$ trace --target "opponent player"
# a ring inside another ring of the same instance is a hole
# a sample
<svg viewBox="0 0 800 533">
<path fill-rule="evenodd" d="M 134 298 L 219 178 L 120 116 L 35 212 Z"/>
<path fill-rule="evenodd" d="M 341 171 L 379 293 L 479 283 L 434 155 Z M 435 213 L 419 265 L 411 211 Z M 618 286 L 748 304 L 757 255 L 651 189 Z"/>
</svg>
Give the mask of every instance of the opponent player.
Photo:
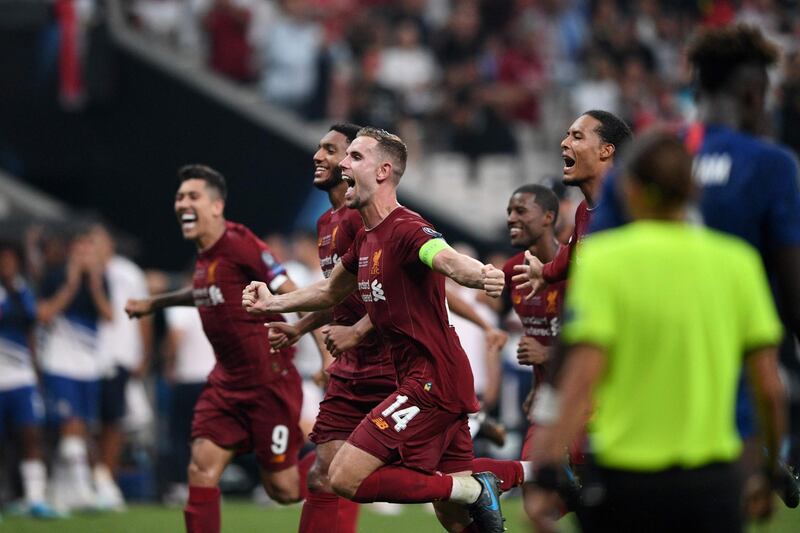
<svg viewBox="0 0 800 533">
<path fill-rule="evenodd" d="M 332 307 L 357 290 L 366 307 L 370 319 L 392 357 L 399 387 L 364 418 L 333 459 L 330 468 L 331 487 L 339 494 L 360 502 L 385 501 L 406 503 L 434 501 L 440 521 L 450 531 L 504 531 L 496 479 L 490 472 L 470 475 L 473 459 L 466 414 L 478 410 L 468 361 L 446 317 L 443 274 L 466 286 L 483 289 L 491 296 L 499 296 L 504 283 L 502 272 L 452 250 L 424 219 L 397 203 L 396 190 L 406 165 L 407 149 L 398 137 L 373 128 L 363 128 L 347 150 L 347 156 L 339 163 L 347 186 L 345 204 L 360 211 L 365 227 L 359 230 L 350 249 L 334 267 L 328 279 L 290 294 L 272 296 L 264 282 L 253 282 L 242 292 L 242 304 L 251 313 L 269 313 L 284 310 L 320 310 Z M 468 506 L 475 521 L 471 523 L 463 506 Z M 386 466 L 398 460 L 404 466 Z"/>
<path fill-rule="evenodd" d="M 9 420 L 20 431 L 23 450 L 23 458 L 19 466 L 26 510 L 32 516 L 42 518 L 56 518 L 61 516 L 46 503 L 47 474 L 42 451 L 42 435 L 41 428 L 44 417 L 44 405 L 37 389 L 37 379 L 34 356 L 34 329 L 36 322 L 36 303 L 32 292 L 21 275 L 21 253 L 13 246 L 3 242 L 0 246 L 0 437 L 4 436 L 4 423 Z"/>
<path fill-rule="evenodd" d="M 139 317 L 168 306 L 179 305 L 198 306 L 204 330 L 216 353 L 217 362 L 196 405 L 193 419 L 191 460 L 188 468 L 189 500 L 184 512 L 188 533 L 218 533 L 220 529 L 220 493 L 217 484 L 224 469 L 237 452 L 255 451 L 259 464 L 262 483 L 270 497 L 280 503 L 291 503 L 301 499 L 301 478 L 297 466 L 297 455 L 304 438 L 298 425 L 302 400 L 301 379 L 292 362 L 293 349 L 271 352 L 261 321 L 245 313 L 240 304 L 241 287 L 254 278 L 264 280 L 274 292 L 281 294 L 296 288 L 264 243 L 245 227 L 225 220 L 226 182 L 220 173 L 204 165 L 187 165 L 178 170 L 179 188 L 176 194 L 174 207 L 184 238 L 196 242 L 198 253 L 192 287 L 146 299 L 129 301 L 125 309 L 130 317 Z M 279 314 L 270 314 L 270 320 L 283 320 Z"/>
<path fill-rule="evenodd" d="M 689 46 L 688 57 L 693 67 L 700 122 L 690 127 L 685 136 L 686 147 L 695 155 L 694 174 L 702 189 L 700 212 L 708 227 L 741 237 L 758 249 L 768 272 L 785 329 L 800 338 L 800 191 L 795 157 L 784 148 L 759 139 L 766 119 L 767 69 L 777 61 L 780 52 L 755 27 L 737 26 L 730 28 L 708 30 L 698 35 Z M 617 176 L 613 171 L 604 187 L 602 199 L 592 226 L 594 232 L 625 223 L 626 218 L 617 193 Z M 784 470 L 777 484 L 779 493 L 789 507 L 800 505 L 800 491 L 790 473 Z M 754 434 L 753 415 L 749 400 L 741 396 L 737 416 L 743 438 Z M 791 339 L 783 345 L 794 358 Z M 800 449 L 792 459 L 800 462 Z"/>
<path fill-rule="evenodd" d="M 598 200 L 605 175 L 612 168 L 616 155 L 625 143 L 632 138 L 631 130 L 624 121 L 611 113 L 600 110 L 590 110 L 578 117 L 569 128 L 566 136 L 561 144 L 562 156 L 565 163 L 562 180 L 565 185 L 579 187 L 585 198 L 578 206 L 575 216 L 575 227 L 567 245 L 560 247 L 554 259 L 546 264 L 529 252 L 525 253 L 527 266 L 523 264 L 515 266 L 516 274 L 513 279 L 520 289 L 530 288 L 528 299 L 546 284 L 566 280 L 569 267 L 576 246 L 588 230 L 592 211 Z"/>
</svg>

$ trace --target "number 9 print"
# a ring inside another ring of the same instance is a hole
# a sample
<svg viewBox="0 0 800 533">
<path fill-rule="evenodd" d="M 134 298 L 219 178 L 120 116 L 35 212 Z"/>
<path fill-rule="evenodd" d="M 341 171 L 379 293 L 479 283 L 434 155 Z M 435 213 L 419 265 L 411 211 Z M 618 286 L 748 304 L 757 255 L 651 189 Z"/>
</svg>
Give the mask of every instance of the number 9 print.
<svg viewBox="0 0 800 533">
<path fill-rule="evenodd" d="M 289 442 L 289 431 L 287 426 L 283 425 L 276 425 L 272 432 L 272 441 L 271 450 L 273 454 L 280 455 L 286 452 Z"/>
<path fill-rule="evenodd" d="M 408 397 L 404 395 L 398 395 L 395 401 L 380 414 L 384 417 L 388 417 L 390 415 L 396 423 L 394 427 L 395 431 L 399 432 L 405 429 L 410 421 L 420 412 L 420 408 L 416 406 L 411 406 L 397 411 L 398 408 L 408 401 Z"/>
</svg>

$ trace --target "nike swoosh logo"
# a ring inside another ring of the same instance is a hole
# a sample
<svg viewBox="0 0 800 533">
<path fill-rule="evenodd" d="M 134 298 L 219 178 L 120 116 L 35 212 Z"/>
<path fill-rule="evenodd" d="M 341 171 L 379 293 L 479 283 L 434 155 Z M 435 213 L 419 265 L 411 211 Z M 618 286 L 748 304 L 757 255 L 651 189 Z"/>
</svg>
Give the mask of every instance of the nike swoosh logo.
<svg viewBox="0 0 800 533">
<path fill-rule="evenodd" d="M 494 492 L 491 488 L 488 481 L 484 478 L 481 478 L 481 482 L 489 494 L 491 498 L 491 504 L 489 507 L 490 510 L 495 511 L 499 510 L 499 503 Z"/>
</svg>

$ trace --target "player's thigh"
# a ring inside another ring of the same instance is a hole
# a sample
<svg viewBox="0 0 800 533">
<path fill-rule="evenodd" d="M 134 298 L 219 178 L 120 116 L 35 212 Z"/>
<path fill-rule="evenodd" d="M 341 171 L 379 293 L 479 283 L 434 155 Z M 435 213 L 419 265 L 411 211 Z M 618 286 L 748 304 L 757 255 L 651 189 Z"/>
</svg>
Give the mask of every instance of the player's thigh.
<svg viewBox="0 0 800 533">
<path fill-rule="evenodd" d="M 385 464 L 383 460 L 347 442 L 341 446 L 331 463 L 329 470 L 329 476 L 332 486 L 336 492 L 348 496 L 352 496 L 366 477 Z"/>
<path fill-rule="evenodd" d="M 193 440 L 191 446 L 191 457 L 188 472 L 190 485 L 199 486 L 216 486 L 227 464 L 231 461 L 235 454 L 233 450 L 219 446 L 209 439 L 202 437 L 198 437 Z"/>
<path fill-rule="evenodd" d="M 335 440 L 321 444 L 316 447 L 316 456 L 315 463 L 312 468 L 318 473 L 322 475 L 328 475 L 331 463 L 346 441 L 342 440 Z"/>
</svg>

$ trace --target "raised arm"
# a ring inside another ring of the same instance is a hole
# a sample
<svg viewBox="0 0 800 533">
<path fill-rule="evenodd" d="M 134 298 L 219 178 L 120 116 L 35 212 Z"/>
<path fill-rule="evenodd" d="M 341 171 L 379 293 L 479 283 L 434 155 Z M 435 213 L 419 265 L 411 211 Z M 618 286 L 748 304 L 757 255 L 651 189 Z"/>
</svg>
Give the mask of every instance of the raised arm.
<svg viewBox="0 0 800 533">
<path fill-rule="evenodd" d="M 431 247 L 427 251 L 425 245 L 420 251 L 420 255 L 423 261 L 435 271 L 442 274 L 463 286 L 484 290 L 488 296 L 497 297 L 502 293 L 505 281 L 503 272 L 490 264 L 485 265 L 476 259 L 460 253 L 446 245 L 443 240 L 435 239 L 429 241 Z M 425 256 L 431 256 L 428 261 Z"/>
<path fill-rule="evenodd" d="M 243 290 L 242 299 L 242 304 L 248 313 L 259 315 L 275 313 L 306 311 L 316 311 L 328 309 L 339 303 L 357 288 L 356 276 L 345 269 L 340 263 L 334 267 L 330 277 L 298 290 L 279 295 L 272 295 L 264 282 L 252 282 Z"/>
<path fill-rule="evenodd" d="M 134 299 L 128 300 L 125 307 L 125 311 L 130 318 L 138 318 L 152 313 L 159 309 L 174 306 L 194 306 L 194 300 L 192 296 L 192 287 L 186 287 L 186 288 L 143 299 Z"/>
</svg>

